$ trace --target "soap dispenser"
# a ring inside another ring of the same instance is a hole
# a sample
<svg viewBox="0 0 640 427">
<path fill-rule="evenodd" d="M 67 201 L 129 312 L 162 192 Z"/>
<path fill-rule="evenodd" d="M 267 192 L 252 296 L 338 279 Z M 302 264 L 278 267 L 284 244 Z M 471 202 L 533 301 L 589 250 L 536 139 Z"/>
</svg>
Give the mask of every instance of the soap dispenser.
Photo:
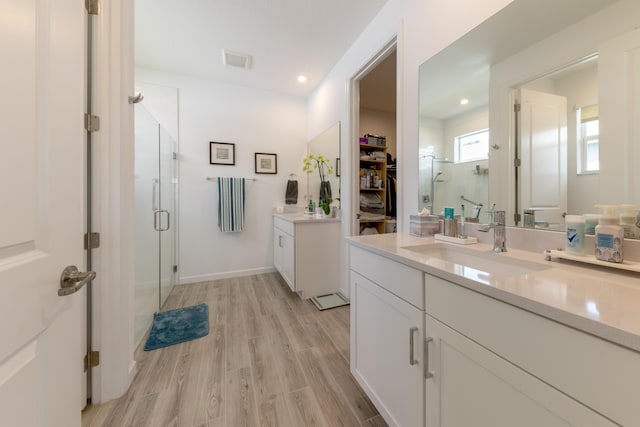
<svg viewBox="0 0 640 427">
<path fill-rule="evenodd" d="M 628 204 L 620 205 L 622 212 L 619 217 L 620 223 L 624 230 L 624 237 L 636 239 L 640 238 L 640 229 L 636 225 L 636 216 L 635 205 Z"/>
<path fill-rule="evenodd" d="M 623 227 L 619 224 L 619 219 L 614 214 L 616 206 L 612 205 L 596 205 L 596 207 L 603 209 L 603 216 L 599 219 L 599 223 L 595 228 L 595 257 L 600 260 L 619 263 L 623 261 L 623 251 L 624 231 Z"/>
</svg>

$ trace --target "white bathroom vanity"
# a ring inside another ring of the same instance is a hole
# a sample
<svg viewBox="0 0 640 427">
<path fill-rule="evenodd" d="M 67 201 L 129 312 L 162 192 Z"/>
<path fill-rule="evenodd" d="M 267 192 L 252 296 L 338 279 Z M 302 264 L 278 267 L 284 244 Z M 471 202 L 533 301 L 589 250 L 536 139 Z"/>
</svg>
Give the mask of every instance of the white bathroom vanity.
<svg viewBox="0 0 640 427">
<path fill-rule="evenodd" d="M 293 214 L 273 214 L 273 233 L 274 265 L 291 289 L 303 298 L 307 298 L 337 292 L 339 287 L 340 243 L 341 239 L 340 228 L 340 219 L 328 217 L 318 217 L 301 213 Z"/>
<path fill-rule="evenodd" d="M 402 234 L 350 237 L 351 335 L 351 371 L 390 426 L 398 426 L 639 426 L 640 421 L 640 282 L 637 276 L 563 262 L 546 261 L 543 254 L 510 249 L 506 254 L 495 254 L 490 245 L 480 244 L 463 247 Z"/>
</svg>

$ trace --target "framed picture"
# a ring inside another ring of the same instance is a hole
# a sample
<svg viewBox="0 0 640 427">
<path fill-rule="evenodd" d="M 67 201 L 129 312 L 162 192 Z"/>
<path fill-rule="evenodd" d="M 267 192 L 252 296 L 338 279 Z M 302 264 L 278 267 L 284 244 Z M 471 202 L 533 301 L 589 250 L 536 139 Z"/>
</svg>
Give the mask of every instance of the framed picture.
<svg viewBox="0 0 640 427">
<path fill-rule="evenodd" d="M 255 153 L 255 174 L 277 174 L 277 154 L 269 153 Z"/>
<path fill-rule="evenodd" d="M 210 164 L 223 165 L 235 165 L 235 144 L 231 143 L 215 142 L 210 142 Z"/>
<path fill-rule="evenodd" d="M 341 175 L 341 160 L 340 158 L 336 158 L 336 162 L 335 171 L 336 177 L 340 177 Z"/>
</svg>

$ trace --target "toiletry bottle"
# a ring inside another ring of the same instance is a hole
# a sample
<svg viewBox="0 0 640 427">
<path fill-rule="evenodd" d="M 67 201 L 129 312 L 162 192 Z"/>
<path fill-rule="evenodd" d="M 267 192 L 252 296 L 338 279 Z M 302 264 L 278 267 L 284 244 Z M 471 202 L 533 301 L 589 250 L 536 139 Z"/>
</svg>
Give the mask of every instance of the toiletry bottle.
<svg viewBox="0 0 640 427">
<path fill-rule="evenodd" d="M 580 215 L 566 215 L 565 219 L 566 229 L 566 251 L 575 255 L 584 255 L 585 251 L 584 246 L 585 222 L 584 217 Z"/>
<path fill-rule="evenodd" d="M 603 209 L 603 214 L 598 223 L 595 229 L 595 257 L 600 260 L 619 263 L 623 261 L 623 253 L 624 231 L 623 227 L 619 225 L 619 220 L 614 214 L 616 206 L 610 205 L 597 205 L 595 206 Z"/>
<path fill-rule="evenodd" d="M 308 211 L 312 214 L 314 213 L 315 209 L 315 207 L 312 198 L 309 198 Z"/>
<path fill-rule="evenodd" d="M 620 205 L 622 212 L 619 217 L 620 223 L 624 230 L 624 237 L 636 239 L 640 238 L 640 229 L 636 225 L 636 218 L 635 205 L 625 204 Z"/>
<path fill-rule="evenodd" d="M 585 234 L 594 235 L 595 235 L 595 228 L 598 224 L 601 217 L 601 215 L 599 214 L 584 214 L 583 217 L 584 217 L 585 225 Z"/>
</svg>

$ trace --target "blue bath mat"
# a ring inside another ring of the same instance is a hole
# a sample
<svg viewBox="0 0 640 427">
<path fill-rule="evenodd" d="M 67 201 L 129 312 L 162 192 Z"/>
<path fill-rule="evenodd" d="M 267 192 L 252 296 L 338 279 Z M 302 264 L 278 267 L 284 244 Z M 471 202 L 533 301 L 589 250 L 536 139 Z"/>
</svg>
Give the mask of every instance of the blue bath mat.
<svg viewBox="0 0 640 427">
<path fill-rule="evenodd" d="M 151 331 L 145 345 L 144 350 L 148 351 L 185 342 L 205 336 L 209 333 L 208 309 L 208 305 L 203 303 L 198 305 L 170 310 L 162 312 L 158 312 L 155 316 Z"/>
</svg>

